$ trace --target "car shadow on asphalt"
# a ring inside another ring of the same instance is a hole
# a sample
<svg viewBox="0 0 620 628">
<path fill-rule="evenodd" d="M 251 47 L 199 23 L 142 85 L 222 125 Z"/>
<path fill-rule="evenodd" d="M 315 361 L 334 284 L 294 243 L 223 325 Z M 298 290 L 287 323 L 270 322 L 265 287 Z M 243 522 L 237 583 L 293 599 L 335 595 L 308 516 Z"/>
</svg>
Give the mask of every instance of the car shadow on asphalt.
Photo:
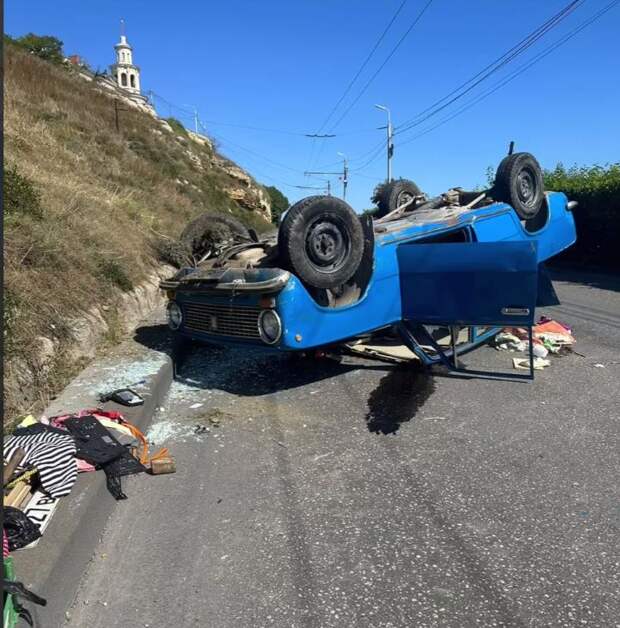
<svg viewBox="0 0 620 628">
<path fill-rule="evenodd" d="M 166 324 L 157 324 L 153 325 L 146 325 L 137 327 L 134 332 L 133 340 L 138 343 L 150 349 L 164 353 L 171 356 L 173 352 L 175 345 L 174 339 L 170 329 Z"/>
<path fill-rule="evenodd" d="M 370 433 L 393 434 L 399 430 L 401 424 L 411 420 L 436 388 L 432 374 L 419 364 L 388 365 L 361 359 L 344 363 L 332 359 L 305 357 L 292 353 L 266 353 L 257 349 L 245 347 L 223 347 L 212 345 L 197 345 L 174 339 L 166 325 L 152 325 L 137 328 L 134 335 L 135 341 L 151 349 L 163 352 L 171 357 L 175 365 L 175 380 L 185 386 L 200 389 L 216 389 L 240 396 L 260 396 L 300 387 L 344 375 L 359 369 L 387 371 L 368 398 L 368 410 L 364 418 Z"/>
</svg>

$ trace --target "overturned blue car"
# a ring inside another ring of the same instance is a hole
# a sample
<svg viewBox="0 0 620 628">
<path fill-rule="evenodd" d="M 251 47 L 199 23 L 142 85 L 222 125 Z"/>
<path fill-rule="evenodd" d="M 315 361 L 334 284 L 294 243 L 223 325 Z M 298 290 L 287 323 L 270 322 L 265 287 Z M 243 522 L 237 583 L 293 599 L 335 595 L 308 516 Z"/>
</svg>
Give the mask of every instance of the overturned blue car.
<svg viewBox="0 0 620 628">
<path fill-rule="evenodd" d="M 513 153 L 501 162 L 491 189 L 471 192 L 456 188 L 430 199 L 412 182 L 402 179 L 383 183 L 375 192 L 376 213 L 359 215 L 342 200 L 329 196 L 311 196 L 292 205 L 283 216 L 277 233 L 263 239 L 228 218 L 205 214 L 188 226 L 186 234 L 198 259 L 161 284 L 167 294 L 169 326 L 178 334 L 200 342 L 244 344 L 276 351 L 306 351 L 321 348 L 364 348 L 365 354 L 401 361 L 410 357 L 429 365 L 441 362 L 452 369 L 459 369 L 458 356 L 484 342 L 504 326 L 533 327 L 536 305 L 552 305 L 556 296 L 541 264 L 576 241 L 573 205 L 562 192 L 544 191 L 541 168 L 530 153 Z M 387 350 L 372 344 L 372 338 L 386 333 L 401 350 Z M 213 234 L 216 227 L 228 236 L 218 240 Z"/>
</svg>

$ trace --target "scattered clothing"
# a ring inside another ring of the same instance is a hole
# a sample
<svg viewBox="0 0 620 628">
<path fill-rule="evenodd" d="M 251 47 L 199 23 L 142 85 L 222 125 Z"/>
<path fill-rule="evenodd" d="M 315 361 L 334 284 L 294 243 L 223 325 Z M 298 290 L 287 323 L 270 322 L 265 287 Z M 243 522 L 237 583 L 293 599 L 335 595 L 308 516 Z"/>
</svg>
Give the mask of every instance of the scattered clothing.
<svg viewBox="0 0 620 628">
<path fill-rule="evenodd" d="M 83 417 L 72 417 L 64 421 L 63 425 L 75 439 L 77 447 L 77 456 L 95 466 L 102 465 L 119 457 L 125 450 L 112 434 L 93 416 L 85 416 Z"/>
<path fill-rule="evenodd" d="M 26 455 L 21 464 L 21 471 L 27 466 L 33 466 L 38 469 L 42 487 L 51 497 L 63 497 L 70 493 L 77 478 L 77 466 L 75 457 L 77 450 L 75 441 L 70 434 L 40 424 L 16 429 L 14 434 L 7 437 L 4 443 L 3 453 L 4 459 L 10 459 L 14 451 L 20 447 L 26 451 Z"/>
<path fill-rule="evenodd" d="M 109 491 L 117 500 L 126 499 L 127 497 L 122 490 L 121 481 L 122 476 L 147 471 L 146 467 L 137 460 L 95 416 L 91 415 L 69 417 L 63 420 L 62 424 L 75 438 L 77 445 L 77 454 L 79 458 L 103 470 L 106 476 L 106 484 Z"/>
<path fill-rule="evenodd" d="M 147 468 L 138 461 L 129 451 L 125 450 L 123 454 L 118 458 L 101 466 L 106 476 L 106 484 L 109 491 L 117 500 L 128 499 L 122 490 L 121 477 L 123 476 L 147 471 Z"/>
<path fill-rule="evenodd" d="M 170 455 L 168 450 L 163 448 L 153 455 L 149 455 L 149 448 L 148 443 L 143 433 L 134 425 L 127 421 L 121 413 L 116 411 L 108 411 L 98 408 L 79 411 L 79 412 L 72 415 L 66 415 L 54 417 L 50 419 L 50 423 L 57 427 L 61 427 L 66 420 L 75 417 L 80 418 L 86 416 L 93 416 L 108 428 L 111 426 L 110 422 L 116 425 L 114 429 L 123 431 L 126 434 L 128 430 L 139 444 L 137 457 L 143 465 L 147 465 L 153 460 Z M 89 471 L 94 470 L 94 467 L 85 461 L 79 461 L 80 470 Z"/>
<path fill-rule="evenodd" d="M 545 359 L 550 353 L 559 356 L 572 352 L 571 346 L 576 342 L 571 329 L 568 325 L 542 316 L 537 325 L 532 328 L 532 351 L 534 355 L 534 368 L 540 370 L 550 365 L 549 361 Z M 494 337 L 494 345 L 497 350 L 505 350 L 523 352 L 529 349 L 529 336 L 527 328 L 515 327 L 506 327 Z M 513 358 L 513 367 L 520 369 L 529 369 L 529 359 L 523 358 Z"/>
<path fill-rule="evenodd" d="M 495 335 L 495 346 L 497 350 L 524 351 L 527 347 L 527 342 L 521 339 L 514 334 L 503 331 Z"/>
<path fill-rule="evenodd" d="M 545 322 L 541 322 L 533 327 L 533 334 L 538 338 L 542 340 L 546 338 L 557 344 L 575 344 L 575 339 L 570 330 L 565 325 L 561 324 L 556 321 L 544 318 Z"/>
</svg>

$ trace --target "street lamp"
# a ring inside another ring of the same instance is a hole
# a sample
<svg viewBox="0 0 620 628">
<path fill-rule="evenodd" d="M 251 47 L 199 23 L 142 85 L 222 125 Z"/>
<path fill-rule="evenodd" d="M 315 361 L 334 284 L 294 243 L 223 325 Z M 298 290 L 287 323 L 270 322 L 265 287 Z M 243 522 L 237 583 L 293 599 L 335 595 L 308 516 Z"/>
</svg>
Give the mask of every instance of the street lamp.
<svg viewBox="0 0 620 628">
<path fill-rule="evenodd" d="M 375 104 L 375 107 L 378 109 L 386 112 L 388 121 L 387 127 L 380 127 L 383 128 L 387 128 L 387 180 L 388 182 L 392 180 L 392 162 L 391 164 L 394 148 L 392 141 L 393 137 L 393 130 L 391 120 L 391 113 L 389 108 L 383 105 Z"/>
</svg>

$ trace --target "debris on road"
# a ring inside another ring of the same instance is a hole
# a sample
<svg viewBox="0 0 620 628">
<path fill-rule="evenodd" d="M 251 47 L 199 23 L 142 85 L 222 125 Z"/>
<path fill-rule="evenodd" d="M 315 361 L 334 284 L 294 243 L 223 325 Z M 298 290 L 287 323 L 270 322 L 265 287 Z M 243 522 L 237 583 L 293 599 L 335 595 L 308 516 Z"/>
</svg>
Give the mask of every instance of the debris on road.
<svg viewBox="0 0 620 628">
<path fill-rule="evenodd" d="M 504 330 L 497 334 L 494 339 L 495 348 L 498 350 L 506 350 L 523 352 L 527 347 L 527 343 L 522 339 L 506 330 Z"/>
<path fill-rule="evenodd" d="M 144 405 L 144 400 L 140 395 L 130 388 L 123 388 L 112 391 L 108 393 L 104 393 L 99 396 L 99 402 L 104 403 L 110 401 L 129 407 Z"/>
<path fill-rule="evenodd" d="M 150 470 L 151 474 L 155 475 L 175 473 L 176 471 L 176 466 L 175 462 L 173 458 L 169 456 L 164 456 L 152 461 Z"/>
<path fill-rule="evenodd" d="M 28 415 L 5 440 L 3 448 L 3 501 L 4 509 L 3 532 L 3 554 L 5 569 L 5 594 L 7 582 L 14 585 L 12 594 L 4 599 L 5 612 L 4 626 L 14 626 L 18 616 L 29 618 L 28 611 L 21 607 L 15 596 L 39 603 L 35 594 L 24 593 L 7 573 L 7 561 L 11 561 L 10 553 L 16 550 L 35 547 L 49 523 L 60 498 L 69 495 L 80 472 L 88 472 L 100 469 L 104 471 L 109 492 L 118 500 L 127 498 L 121 488 L 121 478 L 127 475 L 149 471 L 152 476 L 176 472 L 175 462 L 165 447 L 150 455 L 148 442 L 143 433 L 120 413 L 96 408 L 39 420 Z M 105 399 L 114 399 L 126 405 L 140 405 L 144 400 L 130 389 L 119 389 L 107 394 Z"/>
<path fill-rule="evenodd" d="M 517 369 L 529 370 L 530 366 L 530 362 L 528 358 L 513 358 L 513 367 Z M 551 365 L 550 360 L 546 360 L 541 358 L 535 357 L 533 361 L 533 368 L 536 370 L 541 370 Z"/>
<path fill-rule="evenodd" d="M 552 364 L 546 359 L 549 354 L 561 356 L 574 352 L 572 348 L 576 341 L 572 333 L 572 329 L 565 324 L 542 316 L 537 324 L 532 329 L 532 350 L 534 357 L 534 370 L 541 370 Z M 493 338 L 493 345 L 498 351 L 526 352 L 529 348 L 529 335 L 526 328 L 514 327 L 505 327 Z M 513 368 L 529 370 L 529 359 L 513 358 Z"/>
</svg>

